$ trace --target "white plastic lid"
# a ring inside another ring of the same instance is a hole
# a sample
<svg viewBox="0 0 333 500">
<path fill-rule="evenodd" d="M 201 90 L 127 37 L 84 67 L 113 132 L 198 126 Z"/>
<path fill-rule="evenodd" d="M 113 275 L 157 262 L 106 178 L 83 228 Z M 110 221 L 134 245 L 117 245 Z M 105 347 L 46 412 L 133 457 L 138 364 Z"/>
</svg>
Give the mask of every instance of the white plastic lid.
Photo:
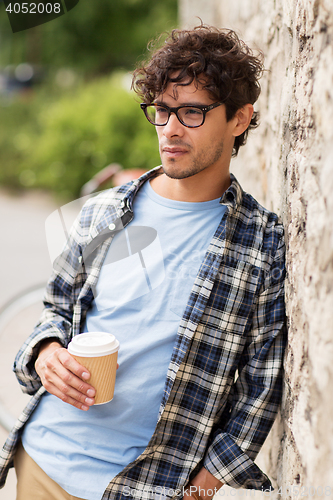
<svg viewBox="0 0 333 500">
<path fill-rule="evenodd" d="M 119 350 L 119 342 L 114 335 L 104 332 L 86 332 L 88 333 L 83 333 L 74 337 L 68 346 L 68 350 L 70 354 L 78 356 L 86 357 L 90 357 L 103 356 L 111 354 Z"/>
</svg>

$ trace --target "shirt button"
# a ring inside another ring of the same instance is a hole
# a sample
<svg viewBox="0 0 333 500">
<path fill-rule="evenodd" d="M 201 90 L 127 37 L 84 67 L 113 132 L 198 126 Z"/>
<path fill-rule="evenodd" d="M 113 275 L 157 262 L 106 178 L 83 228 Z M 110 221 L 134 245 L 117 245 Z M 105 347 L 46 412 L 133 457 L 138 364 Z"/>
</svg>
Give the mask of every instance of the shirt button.
<svg viewBox="0 0 333 500">
<path fill-rule="evenodd" d="M 113 223 L 112 222 L 109 226 L 109 228 L 112 232 L 116 227 L 117 226 Z"/>
</svg>

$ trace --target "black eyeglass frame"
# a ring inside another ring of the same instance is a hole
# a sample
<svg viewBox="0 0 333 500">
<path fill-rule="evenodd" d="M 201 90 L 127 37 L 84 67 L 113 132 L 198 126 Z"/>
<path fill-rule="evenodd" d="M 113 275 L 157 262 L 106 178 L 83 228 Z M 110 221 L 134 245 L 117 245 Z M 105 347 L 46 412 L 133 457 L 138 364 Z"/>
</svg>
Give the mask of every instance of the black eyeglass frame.
<svg viewBox="0 0 333 500">
<path fill-rule="evenodd" d="M 206 114 L 211 110 L 223 104 L 225 104 L 219 101 L 209 105 L 190 105 L 192 104 L 177 106 L 179 107 L 170 107 L 164 104 L 152 103 L 146 104 L 148 103 L 141 103 L 140 106 L 144 113 L 147 119 L 152 125 L 157 126 L 166 126 L 170 118 L 171 113 L 174 113 L 181 124 L 186 127 L 191 128 L 197 128 L 203 125 L 205 121 Z M 200 109 L 203 113 L 203 119 L 201 125 L 188 125 L 182 121 L 178 114 L 178 111 L 183 108 L 191 108 Z M 168 117 L 165 123 L 160 124 L 154 123 L 150 120 L 146 108 L 150 106 L 157 106 L 166 109 L 168 113 Z"/>
</svg>

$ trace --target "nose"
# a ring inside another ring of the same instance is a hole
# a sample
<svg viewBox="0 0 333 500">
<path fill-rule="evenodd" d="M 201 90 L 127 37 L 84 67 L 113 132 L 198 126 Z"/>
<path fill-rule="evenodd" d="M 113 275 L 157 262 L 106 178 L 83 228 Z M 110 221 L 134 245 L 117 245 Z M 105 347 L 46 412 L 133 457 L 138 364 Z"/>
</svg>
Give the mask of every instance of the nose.
<svg viewBox="0 0 333 500">
<path fill-rule="evenodd" d="M 184 132 L 184 128 L 185 128 L 180 122 L 177 117 L 175 113 L 171 112 L 168 123 L 163 127 L 163 135 L 168 138 L 176 136 L 182 136 Z"/>
</svg>

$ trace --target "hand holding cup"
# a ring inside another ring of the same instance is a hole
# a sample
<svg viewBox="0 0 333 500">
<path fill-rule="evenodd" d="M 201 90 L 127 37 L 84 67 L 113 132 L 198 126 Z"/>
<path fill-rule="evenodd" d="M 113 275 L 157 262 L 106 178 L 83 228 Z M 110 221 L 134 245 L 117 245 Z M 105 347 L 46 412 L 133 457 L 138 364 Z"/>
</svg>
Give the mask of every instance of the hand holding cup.
<svg viewBox="0 0 333 500">
<path fill-rule="evenodd" d="M 119 343 L 114 335 L 104 332 L 87 332 L 74 337 L 68 346 L 68 352 L 73 356 L 75 360 L 87 369 L 91 375 L 89 382 L 96 390 L 95 400 L 95 404 L 103 404 L 113 400 L 117 366 L 117 359 L 119 347 Z"/>
</svg>

